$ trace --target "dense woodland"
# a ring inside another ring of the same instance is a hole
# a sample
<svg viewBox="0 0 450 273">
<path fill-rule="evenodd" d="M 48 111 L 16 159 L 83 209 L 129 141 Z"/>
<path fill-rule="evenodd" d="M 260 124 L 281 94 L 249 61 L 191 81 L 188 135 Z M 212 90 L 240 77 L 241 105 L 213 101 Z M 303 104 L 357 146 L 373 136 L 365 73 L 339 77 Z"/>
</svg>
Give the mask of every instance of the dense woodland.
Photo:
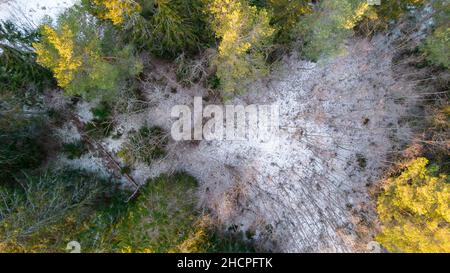
<svg viewBox="0 0 450 273">
<path fill-rule="evenodd" d="M 118 114 L 132 112 L 148 106 L 138 86 L 152 73 L 158 73 L 158 64 L 168 64 L 174 71 L 175 79 L 150 79 L 159 84 L 171 81 L 182 87 L 198 86 L 223 102 L 246 93 L 251 83 L 270 75 L 284 57 L 295 52 L 303 61 L 322 62 L 344 53 L 346 40 L 355 38 L 370 39 L 378 35 L 391 35 L 401 27 L 412 29 L 411 33 L 399 30 L 396 55 L 401 63 L 427 73 L 419 79 L 428 92 L 421 106 L 423 116 L 410 118 L 416 136 L 405 150 L 390 157 L 390 166 L 384 170 L 383 177 L 372 189 L 372 200 L 378 216 L 375 240 L 388 252 L 450 252 L 450 220 L 449 139 L 450 111 L 448 90 L 450 61 L 450 3 L 445 0 L 412 0 L 382 1 L 381 5 L 369 5 L 367 0 L 150 0 L 84 0 L 60 15 L 57 20 L 44 22 L 38 29 L 23 28 L 7 21 L 0 24 L 0 252 L 65 252 L 67 243 L 74 240 L 81 243 L 83 252 L 230 252 L 277 251 L 251 238 L 252 234 L 237 233 L 225 223 L 218 222 L 212 212 L 198 204 L 196 192 L 199 183 L 190 173 L 178 172 L 147 179 L 146 184 L 137 186 L 129 170 L 139 163 L 150 164 L 165 156 L 170 135 L 158 126 L 145 126 L 130 134 L 120 151 L 112 155 L 99 146 L 99 140 L 107 136 L 115 137 L 113 117 Z M 81 169 L 58 166 L 57 154 L 73 160 L 94 149 L 111 165 L 111 176 L 107 177 Z M 70 143 L 60 141 L 55 133 L 66 121 L 73 121 L 82 138 Z M 97 101 L 91 110 L 92 120 L 84 124 L 74 113 L 77 103 Z M 45 98 L 62 92 L 69 104 L 62 111 L 47 103 Z M 409 38 L 424 24 L 428 26 L 419 38 Z M 425 11 L 423 21 L 410 19 Z M 359 162 L 363 167 L 365 160 L 362 156 Z"/>
</svg>

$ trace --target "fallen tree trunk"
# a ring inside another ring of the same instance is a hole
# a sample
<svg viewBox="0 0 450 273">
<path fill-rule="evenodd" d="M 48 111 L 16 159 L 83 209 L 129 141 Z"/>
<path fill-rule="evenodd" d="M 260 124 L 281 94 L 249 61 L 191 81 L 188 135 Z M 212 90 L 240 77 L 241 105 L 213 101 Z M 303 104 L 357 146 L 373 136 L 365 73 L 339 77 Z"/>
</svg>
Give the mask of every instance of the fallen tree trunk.
<svg viewBox="0 0 450 273">
<path fill-rule="evenodd" d="M 74 123 L 80 134 L 83 140 L 87 143 L 88 149 L 94 152 L 98 152 L 100 156 L 105 163 L 105 165 L 112 171 L 114 176 L 119 179 L 124 178 L 136 189 L 127 201 L 131 199 L 139 192 L 140 186 L 130 175 L 126 173 L 122 173 L 120 165 L 114 158 L 101 144 L 91 137 L 85 132 L 85 124 L 75 115 L 71 113 L 70 118 Z"/>
</svg>

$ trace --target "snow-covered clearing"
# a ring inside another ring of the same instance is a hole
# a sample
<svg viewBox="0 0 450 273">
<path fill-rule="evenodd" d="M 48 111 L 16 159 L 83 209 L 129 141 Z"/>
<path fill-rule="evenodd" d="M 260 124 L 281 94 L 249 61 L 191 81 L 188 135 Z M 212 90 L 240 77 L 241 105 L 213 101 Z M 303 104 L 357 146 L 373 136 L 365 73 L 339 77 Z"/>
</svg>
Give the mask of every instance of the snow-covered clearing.
<svg viewBox="0 0 450 273">
<path fill-rule="evenodd" d="M 410 132 L 400 121 L 414 102 L 410 100 L 414 86 L 403 81 L 400 75 L 393 75 L 391 68 L 392 55 L 390 46 L 382 36 L 372 41 L 364 40 L 353 40 L 349 43 L 347 55 L 338 57 L 331 61 L 316 64 L 300 60 L 294 56 L 287 57 L 279 69 L 269 78 L 254 84 L 247 94 L 233 99 L 232 104 L 278 104 L 280 108 L 280 136 L 267 142 L 249 141 L 230 141 L 170 142 L 168 156 L 151 166 L 137 165 L 131 175 L 140 183 L 162 173 L 184 170 L 198 179 L 201 185 L 199 192 L 201 207 L 210 209 L 228 229 L 245 232 L 258 242 L 265 242 L 267 247 L 285 252 L 340 252 L 364 250 L 375 230 L 373 226 L 376 221 L 368 188 L 381 177 L 383 168 L 388 166 L 389 155 L 395 153 L 403 143 L 408 141 Z M 151 81 L 143 84 L 147 97 L 156 104 L 140 114 L 118 116 L 117 124 L 125 133 L 121 140 L 106 139 L 104 143 L 112 152 L 117 151 L 129 130 L 136 129 L 145 124 L 161 126 L 169 131 L 173 122 L 170 118 L 171 107 L 180 104 L 192 105 L 194 96 L 206 95 L 201 88 L 174 91 L 172 87 L 155 86 Z"/>
<path fill-rule="evenodd" d="M 0 0 L 0 20 L 11 20 L 16 24 L 28 27 L 36 27 L 46 18 L 56 19 L 59 14 L 69 7 L 73 6 L 79 0 Z"/>
</svg>

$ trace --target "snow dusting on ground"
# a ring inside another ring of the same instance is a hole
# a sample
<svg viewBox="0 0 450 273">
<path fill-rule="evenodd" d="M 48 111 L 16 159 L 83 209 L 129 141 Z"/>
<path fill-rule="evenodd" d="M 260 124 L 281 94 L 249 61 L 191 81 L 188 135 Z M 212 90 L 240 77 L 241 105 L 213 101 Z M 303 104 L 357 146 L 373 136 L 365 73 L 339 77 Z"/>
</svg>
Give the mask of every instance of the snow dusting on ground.
<svg viewBox="0 0 450 273">
<path fill-rule="evenodd" d="M 386 41 L 381 38 L 372 40 L 351 41 L 347 55 L 338 57 L 328 63 L 317 64 L 299 60 L 296 56 L 286 58 L 282 66 L 271 78 L 254 84 L 248 93 L 233 100 L 231 104 L 278 104 L 280 108 L 280 132 L 278 138 L 271 138 L 268 142 L 250 141 L 210 141 L 170 142 L 169 155 L 164 159 L 149 166 L 142 164 L 135 166 L 132 176 L 141 183 L 162 173 L 178 171 L 186 171 L 198 179 L 201 185 L 199 193 L 202 207 L 211 210 L 228 229 L 246 233 L 248 239 L 264 242 L 266 247 L 285 252 L 343 252 L 364 250 L 374 229 L 367 226 L 376 221 L 368 188 L 379 179 L 391 153 L 399 149 L 402 143 L 408 141 L 409 129 L 399 122 L 413 102 L 405 98 L 410 97 L 413 87 L 400 79 L 402 75 L 393 75 L 391 68 L 392 55 Z M 145 124 L 161 126 L 169 132 L 173 121 L 170 116 L 172 106 L 180 104 L 193 106 L 193 96 L 201 96 L 205 92 L 198 88 L 174 91 L 170 88 L 164 88 L 149 82 L 143 84 L 143 88 L 156 104 L 145 112 L 134 115 L 125 115 L 117 117 L 117 125 L 124 130 L 123 140 L 129 131 Z M 121 141 L 106 139 L 104 143 L 114 153 L 119 147 Z"/>
<path fill-rule="evenodd" d="M 67 8 L 73 6 L 79 0 L 0 0 L 0 20 L 12 20 L 14 23 L 28 27 L 36 27 L 47 17 L 54 19 Z"/>
</svg>

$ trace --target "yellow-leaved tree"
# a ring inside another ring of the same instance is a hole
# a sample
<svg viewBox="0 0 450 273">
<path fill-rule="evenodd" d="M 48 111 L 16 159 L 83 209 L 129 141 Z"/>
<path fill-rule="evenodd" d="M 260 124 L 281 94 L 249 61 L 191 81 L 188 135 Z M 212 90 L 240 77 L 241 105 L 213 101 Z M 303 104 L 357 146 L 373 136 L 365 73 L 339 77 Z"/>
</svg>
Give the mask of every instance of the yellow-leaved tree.
<svg viewBox="0 0 450 273">
<path fill-rule="evenodd" d="M 218 52 L 213 60 L 213 64 L 217 67 L 217 76 L 220 80 L 220 84 L 225 96 L 234 94 L 244 90 L 246 85 L 259 76 L 268 73 L 268 67 L 266 64 L 267 53 L 275 30 L 270 25 L 270 18 L 268 12 L 264 9 L 257 9 L 256 7 L 248 5 L 247 1 L 233 0 L 207 0 L 207 10 L 211 17 L 211 24 L 216 36 L 220 41 Z"/>
<path fill-rule="evenodd" d="M 109 1 L 101 0 L 93 0 L 93 2 L 99 9 L 98 16 L 103 19 L 107 19 L 111 20 L 114 25 L 120 25 L 124 23 L 128 19 L 135 14 L 140 13 L 142 9 L 139 3 L 133 0 L 107 0 Z"/>
<path fill-rule="evenodd" d="M 142 63 L 134 56 L 130 46 L 121 46 L 116 39 L 113 31 L 98 24 L 95 19 L 77 5 L 64 13 L 59 17 L 55 27 L 48 24 L 41 26 L 42 39 L 38 42 L 32 43 L 37 55 L 37 62 L 52 71 L 60 87 L 64 88 L 66 95 L 81 95 L 88 99 L 99 97 L 106 99 L 113 97 L 122 87 L 128 77 L 138 74 L 142 69 Z"/>
<path fill-rule="evenodd" d="M 377 209 L 382 225 L 381 233 L 377 236 L 377 240 L 391 252 L 450 252 L 450 186 L 447 174 L 434 174 L 437 172 L 436 167 L 427 167 L 428 161 L 426 158 L 417 158 L 409 164 L 406 170 L 401 173 L 398 177 L 389 179 L 385 185 L 384 190 L 378 198 Z"/>
<path fill-rule="evenodd" d="M 67 24 L 63 24 L 58 31 L 48 25 L 44 25 L 41 29 L 41 33 L 43 37 L 43 42 L 33 44 L 37 54 L 37 62 L 42 65 L 52 70 L 58 82 L 59 86 L 66 87 L 73 79 L 77 69 L 82 65 L 81 56 L 74 56 L 74 34 Z"/>
</svg>

